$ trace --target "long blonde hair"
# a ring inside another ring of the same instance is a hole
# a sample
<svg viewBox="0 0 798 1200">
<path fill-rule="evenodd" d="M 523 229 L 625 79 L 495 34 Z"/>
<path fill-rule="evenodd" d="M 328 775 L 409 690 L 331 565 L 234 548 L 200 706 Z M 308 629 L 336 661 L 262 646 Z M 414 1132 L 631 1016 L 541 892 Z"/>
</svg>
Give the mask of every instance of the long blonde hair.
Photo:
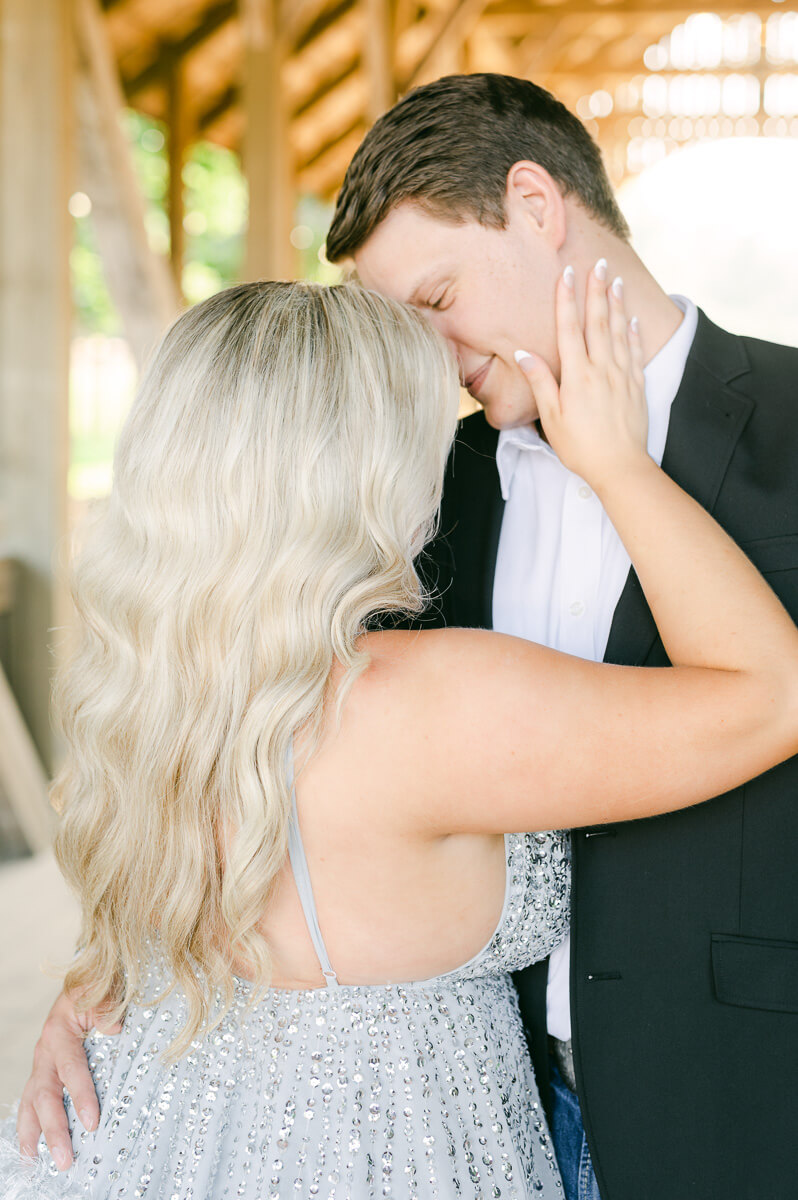
<svg viewBox="0 0 798 1200">
<path fill-rule="evenodd" d="M 55 703 L 69 752 L 51 792 L 61 819 L 56 841 L 58 863 L 82 903 L 81 947 L 64 980 L 88 1008 L 112 997 L 114 1019 L 141 996 L 148 951 L 156 937 L 173 983 L 188 997 L 187 1021 L 171 1052 L 180 1055 L 198 1033 L 218 1023 L 233 999 L 232 961 L 242 956 L 255 972 L 254 1000 L 270 982 L 270 949 L 256 927 L 286 855 L 290 797 L 285 776 L 285 756 L 293 730 L 306 724 L 313 748 L 320 733 L 324 697 L 335 658 L 346 668 L 338 705 L 368 659 L 355 645 L 374 613 L 421 610 L 425 597 L 413 562 L 435 527 L 446 460 L 457 424 L 457 372 L 444 344 L 418 313 L 358 287 L 261 282 L 233 287 L 190 309 L 169 329 L 142 383 L 118 444 L 112 493 L 91 521 L 71 574 L 80 638 L 56 682 Z"/>
</svg>

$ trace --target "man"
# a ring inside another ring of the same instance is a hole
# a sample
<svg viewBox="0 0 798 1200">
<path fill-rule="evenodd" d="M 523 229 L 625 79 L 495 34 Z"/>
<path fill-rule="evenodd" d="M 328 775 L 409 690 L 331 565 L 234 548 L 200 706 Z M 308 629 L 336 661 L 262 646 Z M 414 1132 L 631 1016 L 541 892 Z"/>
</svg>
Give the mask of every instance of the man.
<svg viewBox="0 0 798 1200">
<path fill-rule="evenodd" d="M 667 297 L 633 251 L 597 149 L 580 123 L 550 95 L 522 79 L 485 75 L 445 78 L 411 93 L 374 126 L 350 165 L 327 242 L 331 260 L 353 257 L 363 284 L 420 307 L 449 341 L 466 386 L 483 410 L 463 422 L 448 470 L 439 536 L 424 565 L 437 596 L 428 621 L 498 628 L 590 658 L 656 667 L 668 661 L 624 550 L 591 490 L 562 466 L 539 434 L 534 396 L 536 366 L 516 362 L 516 350 L 530 351 L 559 373 L 553 306 L 555 280 L 569 264 L 581 283 L 590 269 L 625 291 L 627 310 L 639 317 L 650 415 L 649 452 L 741 542 L 794 615 L 798 612 L 798 431 L 794 405 L 798 351 L 726 334 L 683 297 Z M 520 1002 L 569 1200 L 781 1200 L 795 1193 L 793 1144 L 798 1121 L 798 919 L 798 761 L 793 760 L 744 787 L 695 809 L 647 821 L 574 832 L 571 944 L 516 978 Z M 46 1025 L 19 1124 L 24 1143 L 35 1139 L 42 1117 L 51 1146 L 59 1136 L 60 1081 L 86 1097 L 77 1051 L 78 1018 L 63 997 Z"/>
</svg>

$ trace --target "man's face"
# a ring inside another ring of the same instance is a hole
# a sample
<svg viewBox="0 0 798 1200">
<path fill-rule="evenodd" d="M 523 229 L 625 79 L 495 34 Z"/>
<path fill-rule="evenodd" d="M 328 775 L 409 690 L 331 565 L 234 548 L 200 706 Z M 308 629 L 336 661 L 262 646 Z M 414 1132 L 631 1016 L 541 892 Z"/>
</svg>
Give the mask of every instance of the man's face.
<svg viewBox="0 0 798 1200">
<path fill-rule="evenodd" d="M 428 215 L 408 201 L 391 211 L 354 256 L 359 276 L 364 286 L 420 308 L 454 349 L 463 384 L 484 409 L 489 424 L 498 429 L 528 424 L 539 416 L 528 384 L 513 357 L 516 349 L 532 350 L 544 358 L 558 375 L 553 303 L 556 281 L 561 269 L 558 253 L 525 214 L 509 207 L 504 231 L 486 227 L 473 220 L 454 225 Z"/>
</svg>

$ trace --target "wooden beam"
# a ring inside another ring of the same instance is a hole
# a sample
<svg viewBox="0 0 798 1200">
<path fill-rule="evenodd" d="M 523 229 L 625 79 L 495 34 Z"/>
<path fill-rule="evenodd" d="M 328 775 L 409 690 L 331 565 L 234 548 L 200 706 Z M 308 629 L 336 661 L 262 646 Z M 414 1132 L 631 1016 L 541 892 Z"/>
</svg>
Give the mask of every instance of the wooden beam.
<svg viewBox="0 0 798 1200">
<path fill-rule="evenodd" d="M 291 109 L 291 118 L 292 122 L 319 108 L 326 100 L 346 84 L 350 83 L 353 77 L 361 71 L 362 62 L 359 56 L 347 63 L 343 68 L 334 75 L 324 78 L 317 89 L 311 94 L 303 98 L 301 102 Z"/>
<path fill-rule="evenodd" d="M 140 365 L 145 361 L 158 338 L 180 309 L 180 299 L 166 259 L 151 250 L 146 232 L 143 202 L 126 139 L 119 119 L 124 100 L 105 25 L 97 0 L 74 0 L 74 10 L 78 49 L 77 83 L 79 172 L 80 185 L 92 200 L 92 219 L 109 291 L 122 320 L 133 354 Z"/>
<path fill-rule="evenodd" d="M 327 199 L 332 197 L 341 185 L 346 169 L 352 157 L 366 133 L 366 124 L 360 121 L 332 145 L 325 147 L 324 151 L 298 174 L 299 185 L 303 192 Z"/>
<path fill-rule="evenodd" d="M 11 560 L 4 558 L 0 560 L 0 616 L 11 611 L 14 592 L 14 573 L 13 564 Z"/>
<path fill-rule="evenodd" d="M 341 133 L 361 121 L 368 106 L 368 81 L 364 72 L 360 71 L 351 74 L 346 81 L 329 96 L 324 104 L 316 106 L 294 121 L 292 125 L 292 145 L 300 163 L 307 163 L 313 160 L 323 148 L 337 140 Z"/>
<path fill-rule="evenodd" d="M 284 104 L 291 114 L 291 119 L 301 115 L 328 95 L 360 67 L 361 57 L 360 43 L 365 33 L 365 23 L 361 18 L 363 13 L 356 11 L 345 15 L 334 29 L 327 30 L 306 49 L 289 57 L 283 64 L 282 79 Z M 199 130 L 206 130 L 226 115 L 230 108 L 240 103 L 242 94 L 239 86 L 234 84 L 222 89 L 198 117 L 197 126 Z"/>
<path fill-rule="evenodd" d="M 249 211 L 245 271 L 247 278 L 291 279 L 296 270 L 296 255 L 289 241 L 294 213 L 294 184 L 288 126 L 281 77 L 286 48 L 276 0 L 244 0 L 243 10 L 245 45 L 244 101 L 245 123 L 243 162 L 249 189 Z"/>
<path fill-rule="evenodd" d="M 68 606 L 63 586 L 53 567 L 56 551 L 65 538 L 68 443 L 68 374 L 71 313 L 69 278 L 70 225 L 67 204 L 73 186 L 73 132 L 71 116 L 72 41 L 68 7 L 59 0 L 0 0 L 0 557 L 15 561 L 16 584 L 4 667 L 22 718 L 48 771 L 55 765 L 56 749 L 49 718 L 50 676 L 53 663 L 52 630 L 65 625 Z M 0 736 L 0 761 L 10 749 L 8 728 Z"/>
<path fill-rule="evenodd" d="M 241 102 L 242 90 L 238 85 L 231 85 L 223 90 L 214 100 L 211 105 L 197 116 L 196 125 L 199 133 L 203 134 L 219 120 L 229 112 L 229 110 Z"/>
<path fill-rule="evenodd" d="M 435 78 L 448 70 L 456 53 L 471 33 L 487 6 L 488 0 L 452 0 L 447 8 L 428 20 L 429 29 L 426 49 L 414 65 L 410 74 L 405 77 L 400 90 L 405 91 Z"/>
<path fill-rule="evenodd" d="M 329 0 L 282 0 L 279 16 L 286 40 L 288 45 L 295 48 L 309 36 L 312 38 L 329 6 Z"/>
<path fill-rule="evenodd" d="M 138 93 L 155 84 L 165 83 L 175 61 L 185 57 L 202 45 L 225 25 L 236 17 L 238 8 L 237 0 L 223 0 L 225 2 L 216 4 L 205 12 L 200 23 L 183 38 L 172 42 L 159 43 L 150 63 L 131 79 L 122 81 L 125 93 L 128 97 L 135 97 Z"/>
<path fill-rule="evenodd" d="M 576 15 L 592 19 L 601 14 L 618 13 L 634 18 L 655 15 L 667 22 L 673 19 L 674 24 L 700 11 L 707 11 L 694 4 L 672 0 L 666 0 L 661 4 L 655 4 L 650 0 L 602 0 L 592 3 L 587 0 L 559 0 L 555 3 L 537 3 L 534 8 L 525 0 L 505 0 L 504 4 L 492 2 L 490 12 L 486 14 L 486 20 L 498 23 L 507 22 L 509 18 L 516 19 L 520 23 L 542 17 L 559 19 L 564 16 Z M 752 0 L 712 0 L 712 4 L 706 8 L 713 13 L 723 16 L 749 12 L 768 15 L 779 10 L 773 7 L 772 0 Z"/>
<path fill-rule="evenodd" d="M 306 0 L 303 13 L 300 8 L 295 17 L 291 17 L 291 0 L 286 0 L 283 10 L 284 23 L 283 28 L 288 43 L 296 53 L 300 51 L 334 24 L 352 7 L 356 0 L 337 0 L 333 3 L 315 4 L 310 0 Z M 314 14 L 308 22 L 307 15 L 312 12 Z"/>
<path fill-rule="evenodd" d="M 291 124 L 315 111 L 320 111 L 320 106 L 346 85 L 350 84 L 352 80 L 359 72 L 361 63 L 357 60 L 353 63 L 347 65 L 340 75 L 324 81 L 318 90 L 299 106 L 291 111 L 289 119 Z M 197 128 L 201 133 L 208 130 L 242 102 L 242 91 L 238 86 L 226 88 L 197 119 Z"/>
<path fill-rule="evenodd" d="M 169 57 L 167 69 L 167 142 L 169 175 L 167 204 L 170 234 L 170 266 L 178 293 L 182 295 L 182 279 L 184 252 L 184 189 L 182 173 L 188 137 L 188 98 L 186 92 L 185 69 L 182 57 L 176 53 Z"/>
<path fill-rule="evenodd" d="M 362 0 L 301 50 L 290 53 L 284 64 L 283 79 L 287 106 L 294 111 L 301 110 L 313 102 L 313 97 L 362 61 L 367 31 L 367 22 Z"/>
<path fill-rule="evenodd" d="M 368 120 L 371 125 L 394 104 L 396 95 L 393 59 L 393 23 L 392 0 L 361 0 L 365 16 L 365 38 L 363 55 L 368 81 Z"/>
<path fill-rule="evenodd" d="M 17 823 L 30 849 L 35 852 L 45 850 L 51 844 L 54 827 L 54 815 L 48 800 L 48 780 L 35 746 L 23 719 L 3 670 L 0 665 L 0 786 L 8 801 Z"/>
</svg>

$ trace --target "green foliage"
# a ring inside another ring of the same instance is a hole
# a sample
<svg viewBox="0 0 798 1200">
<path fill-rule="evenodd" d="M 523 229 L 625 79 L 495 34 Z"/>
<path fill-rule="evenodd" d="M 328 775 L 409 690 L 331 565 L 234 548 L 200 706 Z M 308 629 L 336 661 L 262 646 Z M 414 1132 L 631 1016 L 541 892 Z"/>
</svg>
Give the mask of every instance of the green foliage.
<svg viewBox="0 0 798 1200">
<path fill-rule="evenodd" d="M 183 287 L 186 298 L 190 303 L 198 302 L 239 278 L 242 263 L 247 213 L 246 185 L 236 156 L 223 148 L 204 142 L 193 146 L 182 173 L 185 190 L 185 211 L 184 226 L 186 230 Z"/>
<path fill-rule="evenodd" d="M 100 256 L 95 243 L 94 234 L 89 217 L 74 219 L 74 240 L 70 255 L 73 303 L 78 332 L 113 335 L 121 333 L 120 322 L 106 286 Z"/>
</svg>

